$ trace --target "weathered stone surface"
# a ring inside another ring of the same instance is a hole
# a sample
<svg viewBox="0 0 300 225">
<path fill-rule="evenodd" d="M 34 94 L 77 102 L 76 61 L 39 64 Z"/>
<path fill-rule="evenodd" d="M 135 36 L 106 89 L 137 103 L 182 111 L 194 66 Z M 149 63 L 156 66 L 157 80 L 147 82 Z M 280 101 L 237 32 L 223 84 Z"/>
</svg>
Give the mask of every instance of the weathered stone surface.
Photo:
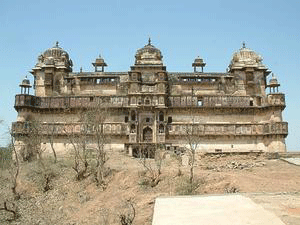
<svg viewBox="0 0 300 225">
<path fill-rule="evenodd" d="M 284 225 L 284 223 L 276 216 L 259 205 L 255 204 L 251 199 L 240 195 L 226 195 L 224 196 L 198 196 L 176 197 L 160 197 L 156 199 L 155 203 L 153 219 L 153 225 L 200 225 L 239 225 L 243 224 L 260 225 Z"/>
</svg>

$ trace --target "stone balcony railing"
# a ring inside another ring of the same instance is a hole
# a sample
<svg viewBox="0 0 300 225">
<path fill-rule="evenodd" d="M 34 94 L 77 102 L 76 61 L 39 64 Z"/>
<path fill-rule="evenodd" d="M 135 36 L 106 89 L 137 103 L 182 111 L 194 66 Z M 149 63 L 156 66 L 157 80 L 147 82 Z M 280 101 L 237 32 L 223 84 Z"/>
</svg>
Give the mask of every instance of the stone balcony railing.
<svg viewBox="0 0 300 225">
<path fill-rule="evenodd" d="M 282 93 L 272 93 L 267 96 L 267 100 L 269 105 L 276 105 L 285 106 L 285 95 Z"/>
<path fill-rule="evenodd" d="M 15 109 L 26 107 L 27 108 L 52 109 L 60 109 L 83 108 L 89 108 L 101 106 L 106 107 L 129 107 L 129 98 L 126 96 L 80 96 L 50 97 L 38 97 L 30 95 L 19 94 L 15 96 Z M 253 99 L 248 96 L 205 96 L 201 97 L 189 96 L 169 96 L 167 106 L 173 108 L 182 107 L 202 107 L 207 108 L 238 107 L 242 108 L 255 107 L 278 106 L 285 106 L 285 98 L 284 94 L 280 93 L 272 93 L 267 96 L 267 101 L 258 106 L 256 105 L 253 106 Z"/>
<path fill-rule="evenodd" d="M 191 129 L 193 127 L 194 134 L 202 136 L 208 135 L 217 136 L 230 135 L 234 136 L 253 135 L 282 135 L 287 136 L 288 132 L 288 122 L 273 122 L 275 123 L 253 124 L 195 124 L 191 125 L 183 124 L 179 124 L 173 123 L 172 125 L 168 125 L 168 131 L 169 135 L 183 135 L 187 134 L 187 129 Z"/>
<path fill-rule="evenodd" d="M 43 135 L 70 135 L 72 134 L 77 135 L 81 134 L 86 135 L 92 135 L 96 133 L 95 128 L 91 125 L 87 126 L 80 123 L 65 124 L 59 123 L 44 123 L 36 124 L 32 125 L 31 123 L 27 122 L 13 122 L 12 125 L 12 133 L 16 135 L 28 135 L 31 131 L 32 134 L 37 133 Z M 103 134 L 110 135 L 127 135 L 129 132 L 128 125 L 124 123 L 104 123 L 103 126 Z"/>
<path fill-rule="evenodd" d="M 275 93 L 267 95 L 267 101 L 263 104 L 258 105 L 253 103 L 254 99 L 249 96 L 205 96 L 201 97 L 191 96 L 170 96 L 168 100 L 169 100 L 169 106 L 174 108 L 179 107 L 241 107 L 245 108 L 249 107 L 253 107 L 276 106 L 285 106 L 285 98 L 284 94 L 280 93 Z"/>
<path fill-rule="evenodd" d="M 100 97 L 94 96 L 66 97 L 35 97 L 37 96 L 19 94 L 15 96 L 15 108 L 29 107 L 33 108 L 48 109 L 60 109 L 81 108 L 85 108 L 102 107 L 100 106 L 107 107 L 128 107 L 128 98 L 124 96 L 102 96 Z"/>
</svg>

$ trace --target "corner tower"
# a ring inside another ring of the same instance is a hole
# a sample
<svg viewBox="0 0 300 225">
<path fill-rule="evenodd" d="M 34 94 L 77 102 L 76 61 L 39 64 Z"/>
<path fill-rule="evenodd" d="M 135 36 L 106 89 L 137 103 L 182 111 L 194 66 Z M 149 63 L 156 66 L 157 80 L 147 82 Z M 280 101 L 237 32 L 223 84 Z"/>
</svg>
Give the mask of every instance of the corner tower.
<svg viewBox="0 0 300 225">
<path fill-rule="evenodd" d="M 38 57 L 38 61 L 34 68 L 33 68 L 31 72 L 34 77 L 34 81 L 35 95 L 42 97 L 51 96 L 55 96 L 59 95 L 63 92 L 63 88 L 62 90 L 64 79 L 62 78 L 70 72 L 72 72 L 72 68 L 73 64 L 71 59 L 69 58 L 69 54 L 64 50 L 60 47 L 57 41 L 54 47 L 48 49 Z"/>
</svg>

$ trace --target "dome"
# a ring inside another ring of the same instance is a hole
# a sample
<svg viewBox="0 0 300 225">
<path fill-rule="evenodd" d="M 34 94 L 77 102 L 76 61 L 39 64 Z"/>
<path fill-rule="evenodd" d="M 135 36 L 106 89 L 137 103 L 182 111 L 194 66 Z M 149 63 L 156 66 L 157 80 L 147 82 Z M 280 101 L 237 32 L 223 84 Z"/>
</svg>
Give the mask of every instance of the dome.
<svg viewBox="0 0 300 225">
<path fill-rule="evenodd" d="M 163 65 L 162 59 L 163 57 L 160 50 L 154 47 L 151 43 L 151 39 L 149 38 L 148 44 L 146 45 L 142 48 L 137 50 L 137 52 L 135 56 L 136 60 L 135 61 L 135 65 Z"/>
<path fill-rule="evenodd" d="M 263 58 L 257 53 L 254 51 L 248 48 L 247 49 L 244 42 L 243 45 L 241 49 L 237 52 L 234 53 L 230 64 L 229 67 L 231 69 L 241 69 L 245 67 L 255 67 L 259 69 L 268 69 L 262 63 Z"/>
<path fill-rule="evenodd" d="M 30 81 L 27 77 L 26 75 L 25 78 L 24 78 L 19 86 L 27 87 L 31 87 L 30 82 Z"/>
<path fill-rule="evenodd" d="M 273 72 L 272 77 L 269 82 L 269 86 L 271 87 L 275 87 L 280 86 L 280 85 L 277 79 L 274 74 Z"/>
<path fill-rule="evenodd" d="M 54 66 L 58 68 L 65 68 L 71 70 L 69 71 L 73 70 L 70 68 L 73 66 L 72 61 L 73 60 L 69 59 L 69 54 L 64 50 L 60 47 L 58 42 L 56 42 L 55 46 L 52 47 L 43 52 L 38 58 L 38 62 L 36 65 L 37 68 L 41 67 L 50 66 Z"/>
<path fill-rule="evenodd" d="M 204 67 L 206 64 L 202 58 L 201 59 L 199 55 L 197 58 L 196 57 L 192 65 L 193 67 L 197 66 L 195 67 Z"/>
</svg>

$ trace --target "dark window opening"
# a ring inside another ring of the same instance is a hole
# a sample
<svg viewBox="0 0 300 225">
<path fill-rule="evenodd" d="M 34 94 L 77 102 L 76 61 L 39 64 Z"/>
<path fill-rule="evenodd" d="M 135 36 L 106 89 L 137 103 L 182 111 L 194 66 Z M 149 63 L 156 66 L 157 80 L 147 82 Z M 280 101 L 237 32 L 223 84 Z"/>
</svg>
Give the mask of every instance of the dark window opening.
<svg viewBox="0 0 300 225">
<path fill-rule="evenodd" d="M 160 112 L 159 117 L 159 121 L 164 121 L 164 116 L 163 112 Z"/>
<path fill-rule="evenodd" d="M 94 97 L 90 97 L 90 98 L 91 103 L 94 99 Z"/>
<path fill-rule="evenodd" d="M 134 121 L 136 120 L 136 115 L 134 111 L 131 113 L 131 120 Z"/>
<path fill-rule="evenodd" d="M 159 126 L 159 133 L 164 133 L 164 127 L 161 123 Z"/>
<path fill-rule="evenodd" d="M 168 123 L 172 123 L 172 117 L 170 115 L 168 118 Z"/>
<path fill-rule="evenodd" d="M 141 105 L 142 104 L 142 100 L 140 96 L 137 100 L 138 105 Z"/>
<path fill-rule="evenodd" d="M 146 98 L 145 101 L 145 105 L 150 105 L 150 101 L 149 98 Z"/>
<path fill-rule="evenodd" d="M 136 132 L 135 127 L 135 126 L 136 125 L 132 124 L 130 129 L 130 133 L 135 133 Z"/>
<path fill-rule="evenodd" d="M 250 106 L 253 106 L 253 100 L 250 100 Z"/>
<path fill-rule="evenodd" d="M 125 116 L 125 123 L 129 122 L 128 121 L 128 116 Z"/>
<path fill-rule="evenodd" d="M 257 98 L 257 105 L 260 106 L 261 106 L 262 102 L 262 99 L 261 98 Z"/>
<path fill-rule="evenodd" d="M 150 118 L 146 118 L 146 122 L 149 123 L 150 122 Z"/>
</svg>

